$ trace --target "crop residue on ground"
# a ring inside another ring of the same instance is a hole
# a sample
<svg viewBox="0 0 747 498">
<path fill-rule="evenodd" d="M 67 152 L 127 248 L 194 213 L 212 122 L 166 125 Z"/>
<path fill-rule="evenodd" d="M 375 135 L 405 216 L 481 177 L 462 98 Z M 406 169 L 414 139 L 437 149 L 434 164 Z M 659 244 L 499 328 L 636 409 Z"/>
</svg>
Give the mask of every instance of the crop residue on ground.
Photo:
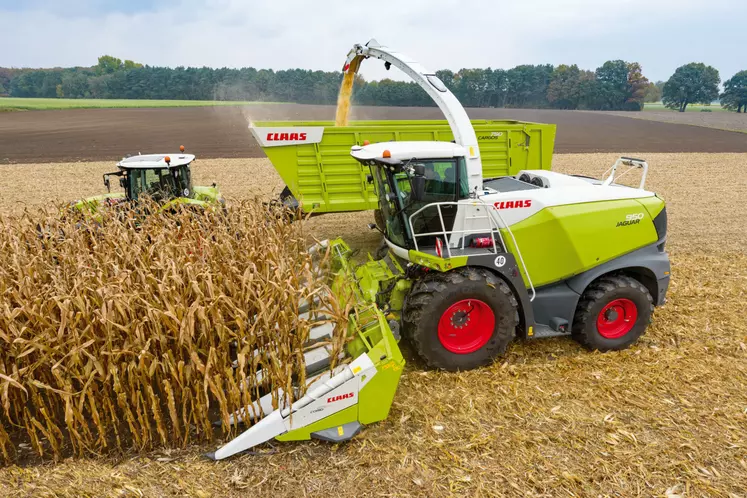
<svg viewBox="0 0 747 498">
<path fill-rule="evenodd" d="M 669 223 L 667 247 L 671 254 L 673 278 L 667 305 L 655 312 L 653 325 L 634 348 L 616 353 L 589 353 L 567 338 L 512 344 L 505 358 L 489 368 L 458 374 L 426 371 L 402 342 L 408 364 L 387 421 L 367 427 L 357 438 L 341 446 L 324 443 L 274 443 L 259 455 L 245 455 L 217 464 L 203 460 L 202 454 L 215 448 L 206 444 L 177 451 L 160 450 L 137 456 L 68 460 L 56 465 L 12 466 L 0 470 L 0 495 L 116 496 L 133 495 L 245 496 L 248 492 L 272 496 L 330 495 L 368 496 L 384 492 L 414 496 L 634 496 L 744 497 L 747 468 L 747 332 L 743 309 L 747 296 L 747 226 L 745 154 L 643 154 L 650 164 L 648 187 L 667 200 Z M 0 209 L 22 214 L 21 200 L 37 206 L 50 198 L 69 199 L 102 190 L 100 174 L 111 168 L 111 163 L 3 166 L 0 199 Z M 195 183 L 216 182 L 230 199 L 277 195 L 283 185 L 267 160 L 226 159 L 201 161 L 194 166 Z M 371 212 L 318 216 L 305 225 L 317 237 L 342 236 L 357 248 L 372 250 L 380 239 L 364 225 L 373 221 Z M 553 168 L 557 171 L 599 175 L 618 157 L 611 154 L 555 155 Z"/>
</svg>

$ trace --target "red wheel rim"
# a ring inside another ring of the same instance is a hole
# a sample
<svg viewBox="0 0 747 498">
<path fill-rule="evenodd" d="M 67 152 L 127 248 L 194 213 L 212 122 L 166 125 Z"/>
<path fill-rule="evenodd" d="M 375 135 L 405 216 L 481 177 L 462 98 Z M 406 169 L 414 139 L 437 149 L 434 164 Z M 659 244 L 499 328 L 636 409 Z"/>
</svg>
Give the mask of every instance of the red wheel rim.
<svg viewBox="0 0 747 498">
<path fill-rule="evenodd" d="M 637 307 L 630 299 L 615 299 L 607 304 L 600 312 L 597 319 L 597 330 L 602 337 L 609 339 L 614 339 L 619 338 L 630 332 L 636 323 L 637 317 Z"/>
<path fill-rule="evenodd" d="M 453 353 L 460 354 L 468 354 L 478 350 L 488 342 L 493 333 L 495 326 L 495 316 L 492 309 L 484 302 L 476 299 L 466 299 L 457 302 L 450 306 L 441 316 L 438 326 L 438 337 L 444 348 Z"/>
</svg>

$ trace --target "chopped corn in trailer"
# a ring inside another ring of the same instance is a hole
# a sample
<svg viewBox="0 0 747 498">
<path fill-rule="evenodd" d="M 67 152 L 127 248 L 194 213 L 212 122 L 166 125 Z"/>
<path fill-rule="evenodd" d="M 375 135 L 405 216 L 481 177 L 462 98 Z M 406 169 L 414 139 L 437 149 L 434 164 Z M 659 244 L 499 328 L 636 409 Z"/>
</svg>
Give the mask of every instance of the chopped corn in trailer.
<svg viewBox="0 0 747 498">
<path fill-rule="evenodd" d="M 541 168 L 486 174 L 487 153 L 463 107 L 436 75 L 409 57 L 371 41 L 353 47 L 345 61 L 345 72 L 367 59 L 378 59 L 403 71 L 427 92 L 446 116 L 453 140 L 394 140 L 341 143 L 340 148 L 367 171 L 366 186 L 376 195 L 377 222 L 386 250 L 357 267 L 350 262 L 350 250 L 343 240 L 326 241 L 312 250 L 330 255 L 336 263 L 329 275 L 332 291 L 345 302 L 348 297 L 357 305 L 349 323 L 348 361 L 332 371 L 310 371 L 328 362 L 324 344 L 311 339 L 306 355 L 309 383 L 305 395 L 289 406 L 280 406 L 210 456 L 220 460 L 274 438 L 281 440 L 318 439 L 340 441 L 351 438 L 366 424 L 386 418 L 405 363 L 396 343 L 402 335 L 428 367 L 453 371 L 479 368 L 499 358 L 513 339 L 571 336 L 591 350 L 612 351 L 628 348 L 646 331 L 656 306 L 664 305 L 670 278 L 669 258 L 665 249 L 667 222 L 665 202 L 644 187 L 649 164 L 641 158 L 619 157 L 603 179 L 562 174 Z M 642 177 L 637 188 L 620 185 L 617 180 L 632 171 Z M 300 143 L 284 149 L 295 150 L 300 162 L 308 147 Z M 286 160 L 272 154 L 272 141 L 263 143 L 271 160 Z M 262 128 L 253 130 L 257 137 L 271 133 Z M 330 192 L 336 185 L 328 179 L 323 188 Z M 276 133 L 300 133 L 291 126 Z M 316 340 L 324 334 L 319 327 Z"/>
</svg>

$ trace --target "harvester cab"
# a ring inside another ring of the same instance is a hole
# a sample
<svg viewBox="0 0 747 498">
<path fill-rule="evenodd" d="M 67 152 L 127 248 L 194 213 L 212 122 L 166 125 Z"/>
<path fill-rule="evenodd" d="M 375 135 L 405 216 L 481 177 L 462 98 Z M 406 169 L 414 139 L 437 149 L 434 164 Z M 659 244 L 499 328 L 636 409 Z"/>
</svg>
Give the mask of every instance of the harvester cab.
<svg viewBox="0 0 747 498">
<path fill-rule="evenodd" d="M 353 362 L 321 376 L 291 408 L 280 406 L 211 456 L 221 459 L 271 439 L 345 438 L 364 423 L 383 419 L 388 412 L 403 363 L 396 341 L 400 331 L 427 366 L 452 371 L 476 368 L 493 362 L 516 337 L 528 339 L 569 335 L 588 348 L 604 351 L 626 349 L 645 332 L 655 306 L 664 304 L 671 271 L 665 247 L 667 218 L 664 202 L 653 193 L 643 189 L 648 163 L 636 158 L 620 158 L 603 180 L 543 170 L 523 170 L 512 176 L 484 178 L 476 134 L 463 107 L 438 77 L 407 56 L 393 51 L 372 40 L 364 46 L 356 45 L 349 53 L 342 71 L 355 71 L 362 59 L 377 58 L 404 71 L 431 96 L 448 120 L 455 141 L 428 141 L 365 143 L 351 147 L 351 156 L 368 168 L 378 199 L 378 223 L 388 249 L 386 256 L 354 267 L 348 261 L 349 247 L 340 239 L 322 244 L 339 262 L 333 290 L 344 296 L 354 295 L 358 308 L 368 310 L 364 327 L 352 319 L 348 334 L 354 339 L 347 351 Z M 618 184 L 620 165 L 644 171 L 637 188 Z M 376 385 L 354 380 L 357 371 L 372 375 Z"/>
</svg>

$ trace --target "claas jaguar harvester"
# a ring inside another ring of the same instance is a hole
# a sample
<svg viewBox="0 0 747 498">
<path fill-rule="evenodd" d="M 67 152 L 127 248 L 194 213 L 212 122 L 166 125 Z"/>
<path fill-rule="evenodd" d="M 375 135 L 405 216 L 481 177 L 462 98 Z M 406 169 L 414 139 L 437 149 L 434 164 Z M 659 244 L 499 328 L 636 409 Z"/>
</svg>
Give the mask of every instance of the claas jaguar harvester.
<svg viewBox="0 0 747 498">
<path fill-rule="evenodd" d="M 317 378 L 300 400 L 271 412 L 269 395 L 256 403 L 271 413 L 217 451 L 212 457 L 221 459 L 273 438 L 284 440 L 316 438 L 340 442 L 356 434 L 364 424 L 383 419 L 389 411 L 404 361 L 395 342 L 401 332 L 428 366 L 453 371 L 485 366 L 503 353 L 512 339 L 571 336 L 588 348 L 603 351 L 626 349 L 642 335 L 650 322 L 654 306 L 664 304 L 670 277 L 670 266 L 665 247 L 667 221 L 664 201 L 643 188 L 648 165 L 644 160 L 620 157 L 603 180 L 542 170 L 525 170 L 511 176 L 483 178 L 479 144 L 464 108 L 437 76 L 411 59 L 371 41 L 364 46 L 357 45 L 348 53 L 346 70 L 354 58 L 379 59 L 402 70 L 433 98 L 445 115 L 453 131 L 454 142 L 388 142 L 354 145 L 349 154 L 368 168 L 378 197 L 379 222 L 388 251 L 385 257 L 354 267 L 346 261 L 351 249 L 341 240 L 327 241 L 313 250 L 329 249 L 336 258 L 335 292 L 355 294 L 360 311 L 348 330 L 353 339 L 347 349 L 353 361 Z M 642 172 L 639 188 L 620 185 L 615 180 L 632 169 Z M 311 349 L 306 356 L 309 371 L 324 364 L 325 352 Z M 309 339 L 318 340 L 325 333 L 317 326 Z"/>
</svg>

